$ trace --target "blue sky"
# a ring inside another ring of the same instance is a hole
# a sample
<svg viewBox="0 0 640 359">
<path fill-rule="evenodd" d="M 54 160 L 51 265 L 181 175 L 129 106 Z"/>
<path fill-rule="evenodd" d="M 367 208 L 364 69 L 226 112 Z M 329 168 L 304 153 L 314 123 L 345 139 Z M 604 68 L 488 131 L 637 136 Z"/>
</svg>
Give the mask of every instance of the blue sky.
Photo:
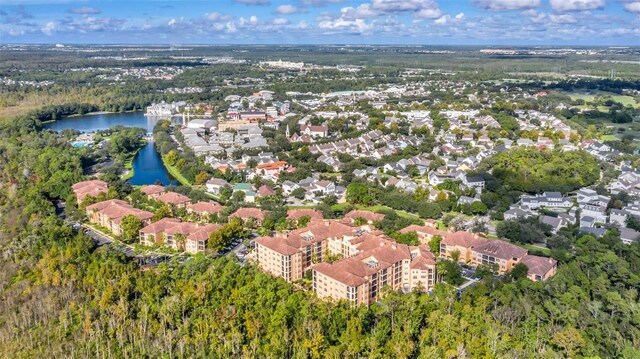
<svg viewBox="0 0 640 359">
<path fill-rule="evenodd" d="M 484 45 L 640 45 L 640 0 L 337 0 L 286 0 L 128 1 L 0 0 L 0 43 L 120 43 L 143 44 L 364 44 Z"/>
</svg>

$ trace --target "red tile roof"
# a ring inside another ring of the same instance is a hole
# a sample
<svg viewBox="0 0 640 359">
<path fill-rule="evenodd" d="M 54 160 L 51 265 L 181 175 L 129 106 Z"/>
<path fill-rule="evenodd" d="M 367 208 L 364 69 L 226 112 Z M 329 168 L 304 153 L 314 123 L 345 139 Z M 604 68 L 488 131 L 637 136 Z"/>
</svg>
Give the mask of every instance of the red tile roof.
<svg viewBox="0 0 640 359">
<path fill-rule="evenodd" d="M 449 232 L 439 230 L 431 226 L 426 226 L 428 225 L 423 226 L 415 225 L 409 225 L 409 226 L 402 229 L 400 231 L 401 234 L 404 234 L 415 231 L 417 233 L 425 233 L 429 235 L 439 235 L 443 237 L 444 238 L 447 234 L 448 236 Z"/>
<path fill-rule="evenodd" d="M 172 192 L 167 192 L 162 194 L 157 197 L 157 200 L 164 203 L 177 205 L 189 203 L 191 202 L 190 198 L 184 195 L 178 193 Z"/>
<path fill-rule="evenodd" d="M 87 211 L 91 211 L 98 212 L 111 219 L 114 223 L 118 224 L 121 222 L 122 218 L 128 215 L 133 215 L 143 221 L 151 219 L 153 217 L 153 213 L 135 208 L 126 202 L 121 200 L 109 200 L 96 203 L 87 207 Z"/>
<path fill-rule="evenodd" d="M 457 246 L 469 248 L 479 244 L 483 243 L 487 240 L 478 236 L 478 235 L 463 231 L 458 231 L 453 233 L 448 233 L 444 238 L 441 243 L 450 246 Z"/>
<path fill-rule="evenodd" d="M 159 194 L 165 192 L 165 187 L 158 185 L 147 185 L 149 186 L 145 186 L 140 189 L 142 193 L 146 195 L 150 195 Z"/>
<path fill-rule="evenodd" d="M 215 202 L 205 202 L 201 201 L 194 204 L 188 204 L 186 209 L 199 214 L 210 214 L 217 213 L 224 209 L 225 207 Z"/>
<path fill-rule="evenodd" d="M 358 218 L 363 218 L 367 220 L 372 222 L 379 221 L 383 220 L 385 216 L 383 214 L 371 212 L 369 211 L 359 210 L 355 210 L 346 214 L 344 218 L 347 219 L 354 220 Z"/>
<path fill-rule="evenodd" d="M 85 197 L 88 196 L 97 197 L 99 194 L 108 192 L 108 185 L 106 182 L 99 180 L 90 180 L 76 183 L 72 185 L 72 189 L 76 196 L 78 203 L 82 202 Z"/>
<path fill-rule="evenodd" d="M 506 260 L 514 258 L 521 258 L 527 254 L 527 250 L 502 240 L 485 240 L 485 242 L 474 246 L 473 251 L 479 253 L 493 256 L 497 258 L 506 259 Z"/>
<path fill-rule="evenodd" d="M 557 261 L 551 258 L 541 257 L 527 254 L 522 258 L 521 263 L 525 264 L 528 268 L 528 274 L 537 275 L 543 277 L 551 270 L 557 265 Z"/>
<path fill-rule="evenodd" d="M 180 223 L 180 220 L 175 218 L 164 218 L 146 226 L 140 230 L 142 233 L 149 234 L 156 234 L 164 232 L 169 227 L 173 226 L 178 223 Z"/>
<path fill-rule="evenodd" d="M 245 220 L 249 218 L 255 218 L 256 220 L 263 221 L 265 218 L 266 211 L 261 210 L 256 208 L 240 208 L 232 214 L 231 213 L 230 217 L 237 217 L 242 219 Z"/>
</svg>

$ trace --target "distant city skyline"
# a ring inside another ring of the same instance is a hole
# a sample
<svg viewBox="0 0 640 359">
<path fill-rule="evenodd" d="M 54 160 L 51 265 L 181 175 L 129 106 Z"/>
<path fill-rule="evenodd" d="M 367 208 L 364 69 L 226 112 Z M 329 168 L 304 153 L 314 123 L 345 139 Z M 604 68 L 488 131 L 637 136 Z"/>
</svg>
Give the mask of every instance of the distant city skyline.
<svg viewBox="0 0 640 359">
<path fill-rule="evenodd" d="M 340 44 L 420 45 L 527 45 L 640 46 L 640 0 L 368 0 L 231 0 L 209 1 L 122 1 L 4 0 L 0 6 L 0 43 L 123 44 Z"/>
</svg>

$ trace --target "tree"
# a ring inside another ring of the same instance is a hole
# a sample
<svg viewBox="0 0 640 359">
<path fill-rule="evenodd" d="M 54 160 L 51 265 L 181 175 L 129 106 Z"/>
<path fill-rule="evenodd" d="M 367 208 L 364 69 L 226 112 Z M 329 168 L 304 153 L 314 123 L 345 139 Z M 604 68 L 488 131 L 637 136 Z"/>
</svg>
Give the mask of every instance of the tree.
<svg viewBox="0 0 640 359">
<path fill-rule="evenodd" d="M 527 278 L 529 268 L 524 264 L 522 263 L 518 263 L 508 272 L 507 276 L 508 280 L 515 281 L 517 281 L 521 279 Z"/>
<path fill-rule="evenodd" d="M 434 235 L 428 243 L 429 248 L 432 253 L 437 257 L 439 256 L 440 252 L 440 246 L 441 242 L 443 239 L 443 237 L 439 235 Z"/>
<path fill-rule="evenodd" d="M 168 165 L 172 166 L 175 165 L 177 160 L 178 160 L 178 157 L 175 151 L 171 150 L 164 156 L 164 160 Z"/>
<path fill-rule="evenodd" d="M 168 204 L 164 204 L 155 211 L 153 216 L 152 218 L 152 222 L 155 222 L 161 219 L 171 217 L 172 215 L 172 211 Z"/>
<path fill-rule="evenodd" d="M 371 193 L 370 187 L 364 184 L 358 183 L 352 183 L 347 186 L 346 198 L 350 203 L 357 204 L 369 205 L 373 203 L 374 199 L 373 195 Z"/>
<path fill-rule="evenodd" d="M 211 177 L 212 176 L 208 173 L 204 171 L 202 171 L 196 175 L 195 178 L 194 184 L 198 185 L 202 185 L 206 183 Z"/>
<path fill-rule="evenodd" d="M 438 204 L 434 203 L 421 203 L 418 208 L 418 213 L 421 219 L 422 218 L 427 218 L 434 219 L 438 218 L 442 215 L 442 211 L 440 206 Z"/>
<path fill-rule="evenodd" d="M 443 280 L 447 283 L 454 286 L 458 286 L 465 282 L 462 276 L 462 272 L 460 266 L 456 262 L 449 260 L 444 260 L 436 263 L 436 270 L 438 274 L 442 276 Z"/>
<path fill-rule="evenodd" d="M 368 220 L 364 218 L 360 217 L 358 217 L 354 219 L 354 225 L 356 226 L 360 226 L 364 225 L 368 223 Z"/>
<path fill-rule="evenodd" d="M 473 214 L 479 214 L 483 215 L 487 213 L 488 212 L 488 208 L 487 207 L 483 202 L 479 201 L 475 201 L 471 203 L 470 209 Z"/>
<path fill-rule="evenodd" d="M 293 197 L 298 199 L 301 200 L 305 198 L 305 192 L 304 188 L 299 187 L 292 191 L 291 194 Z"/>
<path fill-rule="evenodd" d="M 135 216 L 130 214 L 123 217 L 121 221 L 122 233 L 123 240 L 128 243 L 132 242 L 139 237 L 139 231 L 143 228 L 144 224 L 139 218 Z"/>
</svg>

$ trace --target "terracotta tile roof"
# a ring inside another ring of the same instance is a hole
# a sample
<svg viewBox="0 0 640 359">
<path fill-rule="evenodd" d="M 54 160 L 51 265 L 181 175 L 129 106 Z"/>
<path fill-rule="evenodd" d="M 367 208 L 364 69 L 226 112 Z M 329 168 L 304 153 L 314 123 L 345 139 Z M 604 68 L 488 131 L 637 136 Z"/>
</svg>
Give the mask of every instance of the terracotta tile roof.
<svg viewBox="0 0 640 359">
<path fill-rule="evenodd" d="M 142 193 L 146 195 L 150 195 L 159 194 L 165 192 L 165 187 L 158 185 L 147 185 L 149 186 L 145 186 L 140 189 Z"/>
<path fill-rule="evenodd" d="M 188 204 L 186 209 L 199 214 L 210 214 L 217 213 L 225 208 L 225 207 L 215 202 L 205 202 L 201 201 L 194 204 Z"/>
<path fill-rule="evenodd" d="M 271 163 L 260 164 L 256 166 L 256 169 L 262 169 L 269 170 L 278 169 L 284 167 L 285 167 L 289 164 L 285 161 L 279 161 Z"/>
<path fill-rule="evenodd" d="M 478 244 L 474 246 L 473 251 L 479 253 L 493 256 L 502 259 L 521 258 L 527 254 L 527 250 L 507 242 L 500 240 L 486 240 L 484 243 Z"/>
<path fill-rule="evenodd" d="M 347 219 L 354 220 L 358 218 L 363 218 L 369 221 L 375 222 L 376 221 L 381 221 L 385 217 L 383 214 L 360 210 L 355 210 L 346 214 L 344 218 Z"/>
<path fill-rule="evenodd" d="M 431 235 L 439 235 L 443 237 L 444 238 L 447 234 L 448 236 L 449 232 L 439 230 L 431 226 L 426 226 L 428 225 L 423 226 L 415 225 L 409 225 L 409 226 L 402 229 L 400 231 L 401 234 L 404 234 L 415 231 L 417 234 L 424 233 Z"/>
<path fill-rule="evenodd" d="M 187 239 L 189 240 L 200 241 L 207 241 L 211 233 L 221 228 L 221 225 L 217 224 L 209 224 L 207 225 L 202 227 L 198 227 L 195 231 L 187 235 Z"/>
<path fill-rule="evenodd" d="M 295 247 L 290 245 L 286 239 L 281 237 L 275 237 L 265 236 L 267 237 L 262 237 L 255 240 L 255 244 L 263 246 L 283 255 L 292 255 L 299 252 L 299 249 Z"/>
<path fill-rule="evenodd" d="M 178 205 L 182 204 L 189 203 L 191 202 L 190 198 L 184 195 L 178 193 L 172 192 L 167 192 L 162 194 L 157 197 L 157 200 L 164 203 Z"/>
<path fill-rule="evenodd" d="M 301 218 L 302 217 L 307 216 L 311 218 L 309 219 L 323 219 L 322 211 L 321 213 L 320 211 L 313 209 L 295 209 L 291 210 L 287 210 L 287 217 L 290 219 L 297 220 Z"/>
<path fill-rule="evenodd" d="M 265 219 L 265 215 L 267 212 L 260 209 L 254 208 L 240 208 L 232 214 L 231 213 L 230 217 L 238 217 L 242 219 L 254 218 L 257 220 L 262 221 Z"/>
<path fill-rule="evenodd" d="M 265 185 L 262 185 L 258 190 L 258 194 L 260 197 L 264 197 L 269 196 L 277 194 L 276 193 L 273 189 Z"/>
<path fill-rule="evenodd" d="M 332 264 L 326 263 L 325 262 L 317 264 L 313 267 L 314 270 L 331 278 L 352 287 L 356 287 L 366 283 L 368 281 L 361 276 L 350 273 L 349 271 L 352 267 L 352 263 L 350 263 L 349 258 Z"/>
<path fill-rule="evenodd" d="M 178 223 L 180 223 L 180 220 L 175 218 L 164 218 L 146 226 L 140 230 L 142 233 L 149 234 L 156 234 L 164 232 L 167 228 L 173 226 Z"/>
<path fill-rule="evenodd" d="M 85 197 L 88 196 L 97 197 L 99 194 L 108 192 L 108 185 L 106 182 L 99 180 L 90 180 L 76 183 L 72 185 L 72 189 L 76 196 L 78 203 L 82 202 Z"/>
<path fill-rule="evenodd" d="M 479 244 L 483 243 L 487 240 L 478 236 L 478 235 L 463 231 L 458 231 L 456 232 L 450 233 L 445 236 L 441 243 L 450 246 L 457 246 L 469 248 Z"/>
<path fill-rule="evenodd" d="M 115 223 L 119 224 L 122 218 L 128 215 L 134 215 L 143 221 L 151 219 L 153 217 L 153 213 L 135 208 L 126 202 L 121 200 L 110 200 L 106 201 L 100 202 L 87 207 L 87 211 L 96 211 L 109 218 Z"/>
<path fill-rule="evenodd" d="M 538 256 L 530 255 L 527 254 L 522 258 L 521 262 L 527 266 L 529 270 L 528 271 L 529 274 L 538 275 L 544 277 L 551 269 L 557 265 L 557 261 L 551 258 L 547 258 Z"/>
<path fill-rule="evenodd" d="M 181 234 L 185 236 L 185 237 L 191 233 L 196 231 L 199 228 L 196 224 L 188 222 L 180 222 L 166 228 L 165 233 L 170 235 Z"/>
</svg>

